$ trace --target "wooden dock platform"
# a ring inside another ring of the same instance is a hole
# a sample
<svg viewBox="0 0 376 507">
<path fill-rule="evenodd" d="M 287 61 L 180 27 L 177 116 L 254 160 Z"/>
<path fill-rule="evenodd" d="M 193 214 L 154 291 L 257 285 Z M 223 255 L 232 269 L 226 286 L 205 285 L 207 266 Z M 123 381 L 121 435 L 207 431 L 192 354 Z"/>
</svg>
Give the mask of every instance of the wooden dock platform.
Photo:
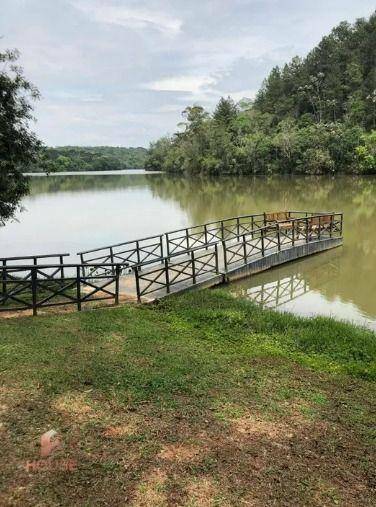
<svg viewBox="0 0 376 507">
<path fill-rule="evenodd" d="M 6 258 L 1 258 L 0 311 L 18 311 L 31 310 L 35 316 L 39 308 L 68 305 L 76 305 L 79 311 L 85 303 L 105 300 L 117 304 L 125 300 L 151 301 L 188 290 L 214 286 L 249 276 L 282 264 L 340 246 L 343 240 L 343 213 L 326 212 L 287 211 L 274 213 L 261 213 L 235 217 L 185 228 L 145 238 L 107 246 L 79 253 L 80 263 L 65 264 L 66 254 L 60 254 Z"/>
</svg>

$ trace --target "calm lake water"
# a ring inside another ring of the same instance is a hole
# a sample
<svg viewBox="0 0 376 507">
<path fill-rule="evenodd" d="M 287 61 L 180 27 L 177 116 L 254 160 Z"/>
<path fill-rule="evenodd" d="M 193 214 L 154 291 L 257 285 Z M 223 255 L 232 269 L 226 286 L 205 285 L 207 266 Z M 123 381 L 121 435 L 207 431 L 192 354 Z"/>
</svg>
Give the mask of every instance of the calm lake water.
<svg viewBox="0 0 376 507">
<path fill-rule="evenodd" d="M 210 179 L 173 177 L 160 174 L 145 174 L 142 170 L 123 173 L 31 177 L 31 194 L 23 201 L 24 211 L 18 215 L 18 221 L 0 229 L 0 257 L 9 256 L 67 252 L 74 253 L 78 251 L 133 239 L 221 218 L 269 210 L 289 209 L 315 211 L 344 211 L 344 247 L 274 269 L 229 286 L 231 292 L 249 297 L 263 305 L 304 315 L 323 314 L 354 321 L 376 329 L 376 177 L 343 177 L 335 178 L 319 177 L 225 177 Z"/>
</svg>

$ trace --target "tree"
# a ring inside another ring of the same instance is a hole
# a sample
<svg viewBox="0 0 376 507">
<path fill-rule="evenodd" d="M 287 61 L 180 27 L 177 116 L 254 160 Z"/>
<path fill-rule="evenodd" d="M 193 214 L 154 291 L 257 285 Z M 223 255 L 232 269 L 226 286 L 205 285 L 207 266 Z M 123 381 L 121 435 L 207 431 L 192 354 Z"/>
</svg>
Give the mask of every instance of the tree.
<svg viewBox="0 0 376 507">
<path fill-rule="evenodd" d="M 185 131 L 187 134 L 196 133 L 201 129 L 205 121 L 209 116 L 207 112 L 205 111 L 203 107 L 196 105 L 189 106 L 182 112 L 182 116 L 186 119 L 186 122 L 182 122 L 179 126 L 185 126 Z"/>
<path fill-rule="evenodd" d="M 366 134 L 361 135 L 361 144 L 355 149 L 359 165 L 362 173 L 369 174 L 376 172 L 376 130 Z"/>
<path fill-rule="evenodd" d="M 218 124 L 228 129 L 236 118 L 238 113 L 238 109 L 235 103 L 231 97 L 227 97 L 227 99 L 222 97 L 219 101 L 215 109 L 213 116 L 214 121 Z"/>
<path fill-rule="evenodd" d="M 145 164 L 145 168 L 148 170 L 157 170 L 161 171 L 166 169 L 164 165 L 167 156 L 172 144 L 170 138 L 166 137 L 163 137 L 158 140 L 150 145 L 147 156 Z"/>
<path fill-rule="evenodd" d="M 4 65 L 0 72 L 0 224 L 4 225 L 7 220 L 11 219 L 19 208 L 21 198 L 28 193 L 28 180 L 22 173 L 35 159 L 41 145 L 35 134 L 30 131 L 29 124 L 32 119 L 32 107 L 29 101 L 39 99 L 39 93 L 37 88 L 25 79 L 22 68 L 15 64 L 20 54 L 15 50 L 8 50 L 0 54 L 0 63 Z"/>
</svg>

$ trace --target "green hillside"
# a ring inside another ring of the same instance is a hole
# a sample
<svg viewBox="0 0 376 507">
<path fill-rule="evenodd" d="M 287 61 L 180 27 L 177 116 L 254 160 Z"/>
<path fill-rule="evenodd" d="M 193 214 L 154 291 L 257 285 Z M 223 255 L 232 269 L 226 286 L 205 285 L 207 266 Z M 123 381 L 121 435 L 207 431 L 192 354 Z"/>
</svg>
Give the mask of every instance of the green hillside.
<svg viewBox="0 0 376 507">
<path fill-rule="evenodd" d="M 231 173 L 253 174 L 258 173 L 302 173 L 313 174 L 346 172 L 364 174 L 376 172 L 376 13 L 367 20 L 359 19 L 352 25 L 346 22 L 340 23 L 303 59 L 297 57 L 281 68 L 275 67 L 265 80 L 254 102 L 246 101 L 236 104 L 230 97 L 221 99 L 211 115 L 197 104 L 183 110 L 184 123 L 175 134 L 152 143 L 147 162 L 149 168 L 175 172 L 202 173 L 210 174 Z"/>
</svg>

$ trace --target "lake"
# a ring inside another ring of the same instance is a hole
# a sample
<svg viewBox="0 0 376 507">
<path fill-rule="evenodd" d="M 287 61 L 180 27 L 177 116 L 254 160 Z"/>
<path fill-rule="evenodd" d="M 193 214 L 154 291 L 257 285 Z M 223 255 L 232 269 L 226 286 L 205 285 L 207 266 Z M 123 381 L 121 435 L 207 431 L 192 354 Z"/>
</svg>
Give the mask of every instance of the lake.
<svg viewBox="0 0 376 507">
<path fill-rule="evenodd" d="M 376 177 L 250 177 L 186 178 L 142 171 L 126 171 L 113 173 L 39 176 L 31 177 L 31 193 L 23 202 L 24 211 L 17 216 L 18 220 L 0 229 L 0 257 L 78 251 L 143 237 L 187 226 L 238 215 L 286 209 L 316 211 L 344 211 L 344 246 L 326 253 L 321 254 L 265 272 L 229 286 L 230 291 L 256 301 L 262 305 L 303 315 L 324 314 L 357 322 L 376 329 Z"/>
</svg>

